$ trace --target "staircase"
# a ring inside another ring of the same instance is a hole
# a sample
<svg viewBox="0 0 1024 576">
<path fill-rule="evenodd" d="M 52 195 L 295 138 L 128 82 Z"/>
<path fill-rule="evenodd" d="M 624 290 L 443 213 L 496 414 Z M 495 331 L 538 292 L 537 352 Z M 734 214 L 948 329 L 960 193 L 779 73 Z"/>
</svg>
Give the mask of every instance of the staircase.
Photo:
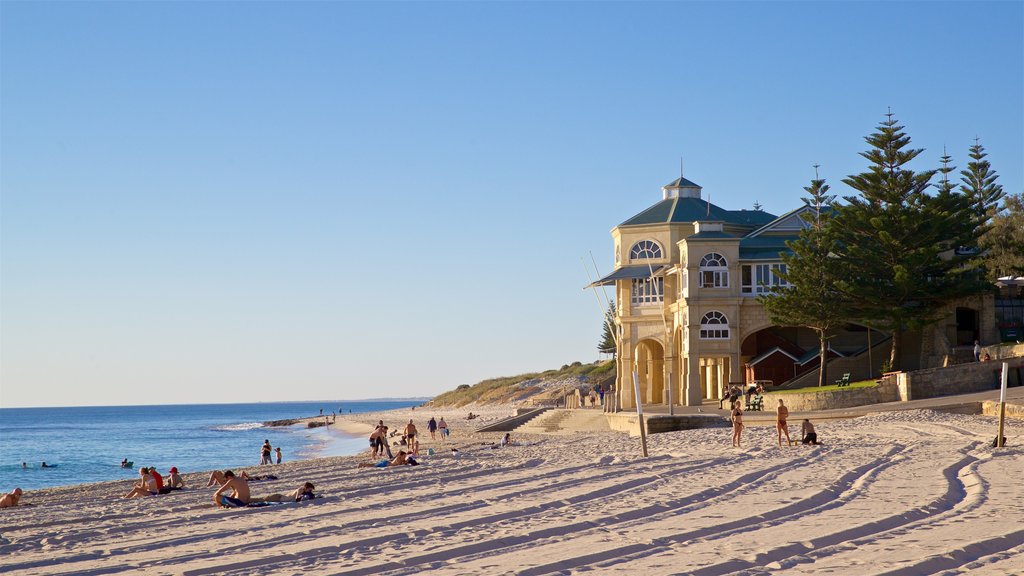
<svg viewBox="0 0 1024 576">
<path fill-rule="evenodd" d="M 567 434 L 577 432 L 604 431 L 611 430 L 604 412 L 597 409 L 590 410 L 580 409 L 569 410 L 565 409 L 553 409 L 532 420 L 526 424 L 517 428 L 515 432 L 520 433 L 543 434 Z"/>
</svg>

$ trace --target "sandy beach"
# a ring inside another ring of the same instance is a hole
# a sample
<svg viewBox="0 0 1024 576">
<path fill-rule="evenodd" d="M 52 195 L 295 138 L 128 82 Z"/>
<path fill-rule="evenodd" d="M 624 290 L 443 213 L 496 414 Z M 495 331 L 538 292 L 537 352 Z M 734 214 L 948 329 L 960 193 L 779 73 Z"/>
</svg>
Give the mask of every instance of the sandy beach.
<svg viewBox="0 0 1024 576">
<path fill-rule="evenodd" d="M 338 418 L 337 426 L 356 433 L 378 418 L 395 427 L 413 418 L 424 434 L 426 418 L 444 415 L 454 428 L 450 441 L 423 444 L 436 450 L 421 466 L 380 469 L 356 468 L 370 456 L 326 458 L 245 470 L 251 473 L 274 473 L 281 479 L 251 484 L 254 496 L 288 492 L 308 480 L 322 497 L 313 501 L 235 510 L 214 508 L 205 473 L 185 474 L 189 489 L 168 495 L 132 500 L 118 499 L 131 483 L 120 481 L 27 492 L 23 501 L 34 505 L 0 510 L 0 572 L 24 574 L 298 574 L 570 574 L 582 572 L 636 574 L 1019 574 L 1024 572 L 1024 448 L 1024 421 L 1007 420 L 1008 448 L 994 450 L 995 418 L 918 410 L 872 414 L 860 418 L 822 422 L 817 427 L 823 446 L 777 446 L 772 428 L 754 426 L 745 431 L 743 448 L 731 448 L 728 428 L 681 431 L 650 436 L 651 458 L 640 458 L 640 439 L 617 433 L 516 436 L 519 445 L 492 450 L 500 433 L 469 434 L 479 424 L 507 415 L 508 409 L 474 410 L 483 417 L 467 423 L 466 409 L 429 412 L 424 409 Z M 453 458 L 450 447 L 459 446 L 462 455 Z"/>
</svg>

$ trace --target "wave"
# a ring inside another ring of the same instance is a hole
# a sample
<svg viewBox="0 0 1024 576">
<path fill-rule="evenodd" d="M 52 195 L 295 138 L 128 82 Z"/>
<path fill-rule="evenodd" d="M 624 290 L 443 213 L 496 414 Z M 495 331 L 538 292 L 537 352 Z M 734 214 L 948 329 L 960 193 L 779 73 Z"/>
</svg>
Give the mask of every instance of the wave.
<svg viewBox="0 0 1024 576">
<path fill-rule="evenodd" d="M 247 422 L 245 423 L 233 424 L 213 427 L 212 430 L 219 431 L 241 431 L 250 430 L 263 427 L 263 422 Z"/>
</svg>

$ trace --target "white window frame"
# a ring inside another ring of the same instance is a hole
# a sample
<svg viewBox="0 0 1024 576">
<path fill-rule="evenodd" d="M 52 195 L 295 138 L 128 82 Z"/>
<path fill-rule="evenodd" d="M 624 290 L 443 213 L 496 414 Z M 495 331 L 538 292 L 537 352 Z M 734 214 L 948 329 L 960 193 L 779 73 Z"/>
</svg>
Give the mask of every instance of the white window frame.
<svg viewBox="0 0 1024 576">
<path fill-rule="evenodd" d="M 780 276 L 780 272 L 784 273 L 788 270 L 786 264 L 779 262 L 752 264 L 743 265 L 741 293 L 745 295 L 755 295 L 771 293 L 780 287 L 790 287 L 789 283 Z"/>
<path fill-rule="evenodd" d="M 723 255 L 712 252 L 705 255 L 700 262 L 699 273 L 700 288 L 717 289 L 729 288 L 729 278 L 728 263 Z"/>
<path fill-rule="evenodd" d="M 661 259 L 664 253 L 661 247 L 657 242 L 650 240 L 642 240 L 637 242 L 631 247 L 629 257 L 631 261 L 636 260 Z"/>
<path fill-rule="evenodd" d="M 728 340 L 730 337 L 730 330 L 727 317 L 722 313 L 716 310 L 713 310 L 706 313 L 703 317 L 701 321 L 699 336 L 700 340 Z"/>
<path fill-rule="evenodd" d="M 638 306 L 654 305 L 663 303 L 664 287 L 664 279 L 661 277 L 653 278 L 648 277 L 632 279 L 631 284 L 631 304 Z"/>
</svg>

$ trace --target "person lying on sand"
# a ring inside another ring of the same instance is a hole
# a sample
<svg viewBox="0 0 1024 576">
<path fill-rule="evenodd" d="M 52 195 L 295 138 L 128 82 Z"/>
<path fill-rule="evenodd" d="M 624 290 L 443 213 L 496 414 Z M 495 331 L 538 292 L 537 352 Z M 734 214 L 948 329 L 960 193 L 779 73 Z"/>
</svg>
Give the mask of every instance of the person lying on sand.
<svg viewBox="0 0 1024 576">
<path fill-rule="evenodd" d="M 414 465 L 419 465 L 415 458 L 409 455 L 404 451 L 400 451 L 391 461 L 383 460 L 376 463 L 369 463 L 365 462 L 357 464 L 359 468 L 379 467 L 380 468 L 391 466 Z"/>
<path fill-rule="evenodd" d="M 139 468 L 140 480 L 134 485 L 133 489 L 123 496 L 123 498 L 129 498 L 149 496 L 154 496 L 160 494 L 155 479 L 149 473 L 146 467 Z"/>
<path fill-rule="evenodd" d="M 23 493 L 22 489 L 19 487 L 1 497 L 0 498 L 0 508 L 12 507 L 17 506 L 20 499 Z"/>
<path fill-rule="evenodd" d="M 216 491 L 213 498 L 215 505 L 228 508 L 237 507 L 244 507 L 250 502 L 250 492 L 248 484 L 245 479 L 235 476 L 231 470 L 227 470 L 223 474 L 225 481 L 223 485 Z M 224 493 L 231 491 L 230 497 Z"/>
<path fill-rule="evenodd" d="M 310 500 L 316 497 L 314 493 L 315 486 L 309 482 L 305 482 L 302 486 L 291 492 L 284 495 L 276 493 L 265 497 L 255 497 L 250 500 L 253 502 L 275 502 L 292 501 L 297 502 L 305 500 Z"/>
<path fill-rule="evenodd" d="M 249 476 L 244 470 L 240 476 L 248 482 L 277 480 L 279 478 L 277 476 L 272 474 L 262 475 L 257 475 Z"/>
</svg>

